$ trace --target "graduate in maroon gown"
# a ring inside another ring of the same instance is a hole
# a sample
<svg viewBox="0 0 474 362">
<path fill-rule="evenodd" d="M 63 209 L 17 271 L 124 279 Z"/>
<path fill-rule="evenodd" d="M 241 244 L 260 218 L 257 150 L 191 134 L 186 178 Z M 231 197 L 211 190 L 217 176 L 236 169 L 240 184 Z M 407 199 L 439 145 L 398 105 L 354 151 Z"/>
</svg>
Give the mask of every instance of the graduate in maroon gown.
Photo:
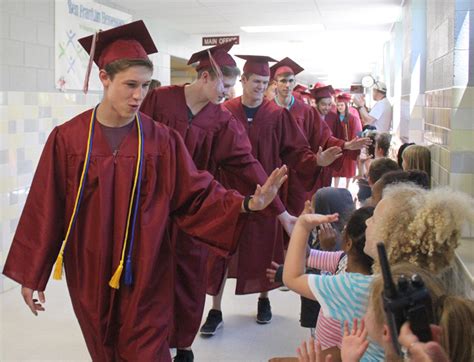
<svg viewBox="0 0 474 362">
<path fill-rule="evenodd" d="M 316 102 L 316 110 L 320 117 L 326 124 L 329 128 L 333 135 L 335 131 L 335 127 L 337 119 L 337 114 L 332 110 L 333 106 L 332 95 L 334 94 L 334 90 L 331 85 L 326 85 L 318 82 L 310 91 Z M 323 169 L 320 175 L 318 182 L 317 189 L 325 187 L 331 186 L 332 180 L 333 168 L 328 167 Z M 338 166 L 341 167 L 343 163 L 339 163 Z M 353 156 L 356 158 L 356 155 Z"/>
<path fill-rule="evenodd" d="M 26 303 L 34 314 L 44 310 L 45 296 L 44 292 L 54 264 L 53 278 L 60 279 L 64 268 L 72 305 L 93 361 L 135 360 L 140 361 L 167 361 L 171 359 L 168 342 L 170 320 L 173 303 L 173 276 L 172 257 L 174 246 L 167 235 L 170 219 L 224 257 L 236 248 L 236 228 L 240 213 L 249 208 L 259 210 L 271 201 L 279 185 L 279 180 L 267 190 L 258 190 L 249 204 L 238 192 L 224 190 L 209 173 L 197 170 L 181 138 L 176 131 L 159 124 L 137 110 L 147 92 L 154 67 L 147 55 L 157 50 L 143 22 L 137 21 L 78 40 L 100 69 L 99 76 L 104 88 L 103 100 L 98 106 L 75 117 L 52 131 L 42 153 L 20 221 L 3 270 L 4 274 L 22 285 L 21 292 Z"/>
<path fill-rule="evenodd" d="M 248 61 L 244 65 L 242 78 L 243 96 L 228 101 L 223 104 L 237 119 L 244 126 L 252 145 L 252 153 L 259 160 L 266 172 L 285 164 L 296 171 L 309 189 L 319 174 L 318 156 L 311 151 L 305 138 L 287 110 L 278 107 L 275 103 L 264 99 L 263 95 L 270 78 L 268 61 L 275 61 L 271 58 L 262 56 L 238 56 Z M 229 263 L 224 258 L 210 256 L 208 270 L 209 280 L 208 293 L 214 295 L 213 306 L 200 333 L 213 334 L 216 328 L 222 324 L 221 303 L 222 294 L 225 283 L 226 272 L 228 267 L 228 277 L 237 278 L 236 294 L 260 293 L 257 317 L 257 322 L 262 324 L 269 323 L 272 317 L 268 291 L 279 286 L 275 283 L 270 283 L 266 277 L 266 267 L 274 260 L 283 260 L 284 248 L 282 230 L 275 217 L 255 213 L 249 215 L 240 237 L 238 250 Z M 224 172 L 222 176 L 222 184 L 243 192 L 249 187 L 242 183 L 239 176 Z"/>
<path fill-rule="evenodd" d="M 162 87 L 149 93 L 142 104 L 141 110 L 155 120 L 176 130 L 182 136 L 198 170 L 208 171 L 217 178 L 221 172 L 237 175 L 243 184 L 247 184 L 249 190 L 254 190 L 257 184 L 263 185 L 268 177 L 266 172 L 252 154 L 252 148 L 244 128 L 227 109 L 220 104 L 234 85 L 240 72 L 233 58 L 228 53 L 234 43 L 227 43 L 193 54 L 188 63 L 199 62 L 197 66 L 197 80 L 190 84 Z M 199 329 L 206 297 L 206 266 L 208 254 L 208 249 L 173 223 L 172 236 L 176 241 L 176 292 L 174 316 L 174 325 L 169 346 L 178 348 L 175 361 L 190 361 L 193 357 L 190 347 Z M 289 228 L 289 216 L 282 202 L 278 199 L 265 211 L 268 216 L 278 217 Z"/>
<path fill-rule="evenodd" d="M 335 131 L 335 136 L 347 142 L 351 141 L 357 138 L 357 134 L 362 130 L 361 122 L 357 111 L 355 113 L 357 116 L 350 112 L 350 107 L 349 103 L 351 100 L 351 95 L 342 92 L 336 96 L 336 100 L 337 114 L 340 122 L 336 122 Z M 348 188 L 351 178 L 355 176 L 356 172 L 356 160 L 352 158 L 344 158 L 342 167 L 340 169 L 333 172 L 334 182 L 335 187 L 339 187 L 339 181 L 340 177 L 346 178 L 346 188 Z"/>
<path fill-rule="evenodd" d="M 332 153 L 335 160 L 333 163 L 326 163 L 324 168 L 323 175 L 327 174 L 327 169 L 337 170 L 341 168 L 345 159 L 352 159 L 357 157 L 359 151 L 370 139 L 358 139 L 350 142 L 337 135 L 333 135 L 329 127 L 321 118 L 316 110 L 312 107 L 304 103 L 293 95 L 296 82 L 295 76 L 304 70 L 304 69 L 290 58 L 287 57 L 282 60 L 271 67 L 272 78 L 277 82 L 277 96 L 274 100 L 276 104 L 289 110 L 294 119 L 305 135 L 314 153 L 321 149 L 325 150 L 324 153 Z M 296 173 L 291 168 L 289 172 L 288 189 L 288 195 L 285 199 L 287 203 L 287 208 L 290 213 L 298 215 L 303 211 L 305 201 L 310 200 L 322 183 L 321 179 L 316 180 L 310 192 L 306 191 Z M 340 150 L 344 150 L 341 155 Z"/>
</svg>

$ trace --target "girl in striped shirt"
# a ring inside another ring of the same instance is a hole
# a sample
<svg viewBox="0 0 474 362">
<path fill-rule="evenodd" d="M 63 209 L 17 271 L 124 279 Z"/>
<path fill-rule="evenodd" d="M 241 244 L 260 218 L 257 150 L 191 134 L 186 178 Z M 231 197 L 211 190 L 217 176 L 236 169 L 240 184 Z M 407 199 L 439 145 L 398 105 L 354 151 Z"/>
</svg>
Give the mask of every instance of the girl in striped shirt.
<svg viewBox="0 0 474 362">
<path fill-rule="evenodd" d="M 312 249 L 307 260 L 307 266 L 321 270 L 329 273 L 335 275 L 346 272 L 351 273 L 358 273 L 362 275 L 370 275 L 373 259 L 364 253 L 365 239 L 366 220 L 372 216 L 373 212 L 373 207 L 362 207 L 352 213 L 343 231 L 343 238 L 342 251 L 330 252 Z M 340 351 L 342 339 L 341 325 L 341 321 L 328 317 L 322 308 L 319 313 L 316 328 L 316 341 L 320 343 L 322 350 L 322 355 L 332 355 L 334 362 L 340 361 Z"/>
<path fill-rule="evenodd" d="M 299 294 L 311 299 L 319 301 L 324 315 L 339 321 L 340 331 L 342 336 L 342 322 L 346 320 L 351 321 L 355 318 L 360 319 L 365 315 L 369 293 L 369 287 L 373 276 L 368 275 L 370 269 L 364 268 L 354 262 L 356 258 L 351 260 L 350 256 L 353 252 L 349 252 L 347 268 L 353 272 L 345 272 L 334 275 L 305 275 L 305 267 L 306 243 L 308 235 L 315 226 L 325 222 L 334 222 L 339 215 L 304 214 L 298 218 L 293 231 L 285 262 L 283 277 L 284 284 Z M 384 359 L 383 348 L 371 342 L 361 361 L 380 361 Z M 322 265 L 324 260 L 329 261 L 322 269 L 327 269 L 335 264 L 337 252 L 318 252 Z M 333 253 L 332 262 L 328 255 L 324 253 Z M 339 252 L 339 260 L 341 255 Z"/>
</svg>

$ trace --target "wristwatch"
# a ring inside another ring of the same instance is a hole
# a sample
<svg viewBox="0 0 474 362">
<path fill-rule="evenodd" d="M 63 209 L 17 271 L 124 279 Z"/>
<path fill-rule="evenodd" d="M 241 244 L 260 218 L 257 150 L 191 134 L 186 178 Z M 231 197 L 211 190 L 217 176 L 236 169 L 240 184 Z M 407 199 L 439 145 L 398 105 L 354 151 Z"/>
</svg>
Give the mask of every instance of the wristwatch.
<svg viewBox="0 0 474 362">
<path fill-rule="evenodd" d="M 245 211 L 245 212 L 250 213 L 255 211 L 249 208 L 249 203 L 250 201 L 253 197 L 253 195 L 247 195 L 244 199 L 243 203 L 243 207 Z"/>
</svg>

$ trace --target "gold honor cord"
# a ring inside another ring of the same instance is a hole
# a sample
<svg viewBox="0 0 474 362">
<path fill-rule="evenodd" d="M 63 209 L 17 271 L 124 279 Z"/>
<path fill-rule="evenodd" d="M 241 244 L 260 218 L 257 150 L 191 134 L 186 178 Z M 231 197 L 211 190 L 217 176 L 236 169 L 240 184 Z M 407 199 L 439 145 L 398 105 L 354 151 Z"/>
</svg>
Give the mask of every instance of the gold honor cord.
<svg viewBox="0 0 474 362">
<path fill-rule="evenodd" d="M 62 280 L 63 258 L 64 250 L 69 239 L 70 233 L 76 221 L 80 206 L 88 170 L 92 149 L 92 145 L 94 130 L 94 123 L 97 106 L 93 111 L 90 122 L 88 135 L 88 139 L 86 151 L 86 157 L 81 175 L 72 215 L 71 216 L 65 238 L 62 243 L 60 251 L 56 261 L 53 275 L 53 279 L 58 280 Z M 122 251 L 120 263 L 117 269 L 109 282 L 110 287 L 118 289 L 123 268 L 125 253 L 127 246 L 128 234 L 132 212 L 132 208 L 140 172 L 140 166 L 143 157 L 142 138 L 143 134 L 142 130 L 142 126 L 137 114 L 135 118 L 137 124 L 138 136 L 138 151 L 136 168 L 131 198 L 129 205 L 126 228 Z"/>
<path fill-rule="evenodd" d="M 92 142 L 94 127 L 94 123 L 96 111 L 98 106 L 96 106 L 93 111 L 91 117 L 89 127 L 85 161 L 84 162 L 83 168 L 75 201 L 72 215 L 71 216 L 66 234 L 61 246 L 58 256 L 56 260 L 55 265 L 53 276 L 53 279 L 58 280 L 62 280 L 63 258 L 64 251 L 71 231 L 76 219 L 79 209 L 80 203 L 82 196 L 86 177 L 90 159 L 92 147 Z"/>
</svg>

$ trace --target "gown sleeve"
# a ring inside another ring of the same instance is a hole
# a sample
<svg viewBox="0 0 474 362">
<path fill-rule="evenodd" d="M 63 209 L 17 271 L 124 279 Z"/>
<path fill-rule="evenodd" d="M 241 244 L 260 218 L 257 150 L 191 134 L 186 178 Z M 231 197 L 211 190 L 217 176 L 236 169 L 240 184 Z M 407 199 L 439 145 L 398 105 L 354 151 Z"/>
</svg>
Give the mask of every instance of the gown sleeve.
<svg viewBox="0 0 474 362">
<path fill-rule="evenodd" d="M 281 143 L 280 148 L 280 155 L 283 162 L 296 171 L 306 191 L 311 191 L 318 176 L 321 171 L 321 167 L 317 165 L 317 161 L 316 154 L 312 152 L 306 138 L 297 124 L 288 111 L 284 110 L 281 114 L 282 119 L 280 131 L 279 129 Z"/>
<path fill-rule="evenodd" d="M 171 140 L 175 158 L 175 164 L 170 166 L 170 171 L 175 183 L 170 208 L 172 215 L 180 228 L 187 233 L 206 243 L 215 252 L 222 256 L 226 256 L 235 251 L 239 233 L 238 229 L 242 202 L 244 198 L 237 191 L 227 190 L 222 186 L 206 171 L 197 170 L 187 150 L 183 140 L 174 130 L 170 130 L 172 135 Z"/>
<path fill-rule="evenodd" d="M 58 253 L 64 236 L 66 181 L 66 157 L 65 144 L 58 128 L 55 128 L 50 135 L 40 158 L 31 186 L 5 265 L 3 272 L 6 276 L 25 286 L 34 290 L 43 291 L 45 288 Z"/>
</svg>

